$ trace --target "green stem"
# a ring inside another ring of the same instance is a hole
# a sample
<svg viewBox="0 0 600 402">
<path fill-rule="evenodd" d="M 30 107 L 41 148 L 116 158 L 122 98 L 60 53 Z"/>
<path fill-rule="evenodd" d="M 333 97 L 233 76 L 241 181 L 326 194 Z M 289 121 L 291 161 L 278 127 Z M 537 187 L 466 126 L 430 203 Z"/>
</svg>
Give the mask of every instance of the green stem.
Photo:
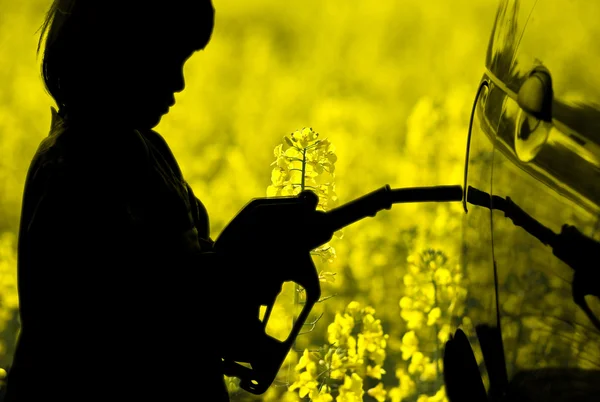
<svg viewBox="0 0 600 402">
<path fill-rule="evenodd" d="M 305 187 L 306 160 L 306 149 L 305 147 L 302 151 L 303 156 L 302 160 L 302 164 L 301 187 L 301 191 L 304 191 Z M 298 306 L 299 304 L 299 286 L 295 282 L 294 287 L 294 306 Z M 296 322 L 295 314 L 294 313 L 293 320 L 293 326 L 295 326 Z M 297 339 L 294 339 L 294 349 L 297 351 L 296 343 Z"/>
<path fill-rule="evenodd" d="M 303 149 L 302 172 L 301 183 L 301 191 L 304 191 L 305 187 L 305 183 L 306 165 L 306 149 L 307 148 Z"/>
</svg>

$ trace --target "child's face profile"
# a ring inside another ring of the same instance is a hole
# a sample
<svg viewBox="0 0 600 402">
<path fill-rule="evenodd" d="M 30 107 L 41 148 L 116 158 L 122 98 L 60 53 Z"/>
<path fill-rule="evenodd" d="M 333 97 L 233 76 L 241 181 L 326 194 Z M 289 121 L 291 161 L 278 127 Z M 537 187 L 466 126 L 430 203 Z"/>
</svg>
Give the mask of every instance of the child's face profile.
<svg viewBox="0 0 600 402">
<path fill-rule="evenodd" d="M 83 53 L 73 59 L 77 64 L 68 69 L 72 89 L 69 93 L 70 109 L 79 109 L 84 114 L 101 114 L 112 122 L 143 130 L 153 128 L 175 103 L 175 93 L 180 92 L 185 88 L 183 70 L 185 62 L 197 51 L 205 48 L 212 36 L 214 13 L 210 0 L 170 0 L 170 6 L 145 3 L 141 0 L 127 0 L 124 4 L 129 7 L 121 7 L 118 14 L 101 15 L 102 6 L 90 7 L 80 23 L 89 34 L 88 39 L 76 39 L 77 33 L 71 34 L 69 41 L 78 50 L 83 47 Z M 67 59 L 62 64 L 69 64 Z M 90 3 L 76 3 L 85 5 Z"/>
<path fill-rule="evenodd" d="M 185 88 L 185 83 L 183 71 L 184 65 L 196 50 L 187 38 L 171 37 L 158 41 L 151 41 L 116 56 L 117 63 L 112 63 L 114 76 L 109 87 L 109 110 L 124 118 L 138 129 L 148 129 L 157 125 L 161 119 L 175 103 L 175 93 L 180 92 Z"/>
<path fill-rule="evenodd" d="M 69 115 L 141 129 L 154 128 L 175 102 L 175 94 L 185 88 L 183 69 L 185 63 L 193 53 L 206 47 L 212 35 L 215 13 L 211 0 L 171 0 L 167 2 L 140 0 L 121 0 L 118 7 L 108 7 L 100 0 L 55 0 L 44 23 L 41 38 L 47 33 L 47 38 L 42 68 L 45 85 L 59 107 L 64 107 Z"/>
<path fill-rule="evenodd" d="M 170 46 L 166 44 L 148 52 L 141 53 L 133 52 L 125 58 L 126 62 L 123 66 L 120 79 L 114 81 L 119 82 L 115 90 L 115 97 L 111 105 L 117 113 L 128 115 L 137 128 L 143 129 L 155 127 L 164 115 L 168 113 L 170 107 L 175 104 L 175 93 L 180 92 L 185 88 L 185 83 L 183 71 L 184 65 L 187 60 L 196 51 L 190 46 Z"/>
</svg>

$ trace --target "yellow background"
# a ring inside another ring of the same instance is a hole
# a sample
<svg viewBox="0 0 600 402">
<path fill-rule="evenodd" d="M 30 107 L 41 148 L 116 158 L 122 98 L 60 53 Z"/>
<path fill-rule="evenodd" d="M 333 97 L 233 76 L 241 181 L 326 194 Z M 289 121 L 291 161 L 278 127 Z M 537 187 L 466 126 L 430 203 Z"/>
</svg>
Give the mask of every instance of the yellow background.
<svg viewBox="0 0 600 402">
<path fill-rule="evenodd" d="M 462 183 L 469 116 L 483 68 L 485 53 L 498 1 L 494 0 L 319 1 L 315 0 L 214 0 L 217 23 L 209 46 L 191 58 L 185 66 L 186 90 L 177 96 L 177 104 L 156 128 L 168 141 L 193 189 L 209 210 L 213 238 L 252 197 L 264 197 L 271 180 L 273 149 L 294 131 L 309 126 L 333 143 L 337 157 L 335 182 L 340 204 L 388 184 L 395 187 Z M 373 307 L 388 337 L 383 387 L 391 398 L 398 385 L 398 370 L 409 366 L 402 358 L 402 339 L 409 330 L 407 317 L 401 317 L 400 302 L 413 257 L 428 247 L 446 254 L 449 268 L 459 263 L 460 204 L 444 205 L 400 205 L 344 229 L 344 238 L 331 240 L 338 256 L 331 264 L 315 260 L 319 269 L 335 273 L 335 283 L 323 283 L 323 295 L 337 294 L 315 308 L 316 314 L 324 313 L 312 333 L 298 339 L 302 347 L 323 345 L 327 339 L 328 327 L 352 300 Z M 35 53 L 39 29 L 50 1 L 0 0 L 0 332 L 0 366 L 10 365 L 17 325 L 17 316 L 15 247 L 24 177 L 36 147 L 49 130 L 51 99 L 44 90 Z M 417 370 L 405 400 L 417 400 L 420 395 L 434 396 L 443 383 L 440 374 L 432 381 L 421 381 Z M 419 341 L 423 352 L 436 361 L 436 335 Z M 296 379 L 293 368 L 301 354 L 290 354 L 292 367 L 280 380 L 291 385 Z M 236 390 L 235 381 L 230 381 L 232 400 L 250 400 L 253 396 Z M 261 398 L 277 401 L 286 387 L 274 387 Z M 281 312 L 279 328 L 286 326 L 285 312 Z M 282 234 L 295 229 L 292 224 L 281 227 Z M 206 291 L 212 284 L 198 284 L 199 291 Z M 285 397 L 293 401 L 297 392 L 288 392 Z M 368 394 L 365 386 L 364 400 L 377 400 Z"/>
</svg>

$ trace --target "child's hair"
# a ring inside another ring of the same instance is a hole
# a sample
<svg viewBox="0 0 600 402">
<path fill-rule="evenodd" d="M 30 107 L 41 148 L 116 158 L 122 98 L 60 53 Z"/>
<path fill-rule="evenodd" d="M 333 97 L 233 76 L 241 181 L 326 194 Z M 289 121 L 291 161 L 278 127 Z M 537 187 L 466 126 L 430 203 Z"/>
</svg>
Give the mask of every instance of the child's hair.
<svg viewBox="0 0 600 402">
<path fill-rule="evenodd" d="M 53 0 L 42 25 L 37 50 L 38 57 L 44 37 L 46 39 L 41 67 L 41 73 L 46 88 L 59 107 L 65 105 L 77 97 L 77 88 L 88 88 L 98 74 L 107 72 L 105 67 L 118 65 L 118 52 L 142 51 L 173 46 L 172 40 L 185 38 L 185 45 L 196 50 L 202 50 L 209 42 L 214 24 L 214 10 L 211 0 L 120 0 L 113 3 L 99 0 Z"/>
</svg>

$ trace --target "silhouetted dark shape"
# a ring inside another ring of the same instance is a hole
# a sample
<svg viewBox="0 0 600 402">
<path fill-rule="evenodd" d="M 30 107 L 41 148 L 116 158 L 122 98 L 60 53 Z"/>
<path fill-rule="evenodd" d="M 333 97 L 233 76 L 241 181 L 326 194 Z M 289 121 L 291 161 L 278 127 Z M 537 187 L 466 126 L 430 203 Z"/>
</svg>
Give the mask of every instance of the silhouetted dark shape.
<svg viewBox="0 0 600 402">
<path fill-rule="evenodd" d="M 99 1 L 56 0 L 52 5 L 40 39 L 47 33 L 42 70 L 45 84 L 60 110 L 53 112 L 50 135 L 42 141 L 30 165 L 24 190 L 18 248 L 18 286 L 20 301 L 21 332 L 7 382 L 6 401 L 37 401 L 55 399 L 63 401 L 116 400 L 228 400 L 220 354 L 218 298 L 225 289 L 224 272 L 216 268 L 207 212 L 185 180 L 165 140 L 153 129 L 174 102 L 174 93 L 184 89 L 182 70 L 185 60 L 208 44 L 213 27 L 214 11 L 210 0 L 181 0 L 159 1 L 125 0 L 110 4 Z"/>
<path fill-rule="evenodd" d="M 489 379 L 489 386 L 488 395 L 492 398 L 497 398 L 503 394 L 508 384 L 508 375 L 506 367 L 506 360 L 503 347 L 502 339 L 502 335 L 498 327 L 485 324 L 480 324 L 475 327 L 477 337 L 483 356 Z"/>
<path fill-rule="evenodd" d="M 478 402 L 485 402 L 487 399 L 486 391 L 479 372 L 478 364 L 466 336 L 462 330 L 458 329 L 454 335 L 445 344 L 443 360 L 444 368 L 443 372 L 446 389 L 446 394 L 449 400 L 457 402 L 467 401 Z"/>
<path fill-rule="evenodd" d="M 319 301 L 321 292 L 318 274 L 309 252 L 328 242 L 336 231 L 367 217 L 374 217 L 379 211 L 391 208 L 393 204 L 415 202 L 457 202 L 462 200 L 463 191 L 460 185 L 393 189 L 388 185 L 381 188 L 326 212 L 316 210 L 319 198 L 311 191 L 304 191 L 297 196 L 256 198 L 248 203 L 221 233 L 215 242 L 214 249 L 219 255 L 225 256 L 233 274 L 239 281 L 231 285 L 238 300 L 245 300 L 230 306 L 240 316 L 258 318 L 261 305 L 266 307 L 266 312 L 261 324 L 256 320 L 250 325 L 259 336 L 240 338 L 232 327 L 225 335 L 228 348 L 223 351 L 225 374 L 241 378 L 240 386 L 247 391 L 260 395 L 270 387 L 294 343 L 314 304 Z M 265 330 L 278 294 L 286 281 L 296 282 L 306 290 L 306 302 L 288 337 L 282 342 L 266 334 Z M 256 267 L 249 266 L 247 260 L 264 252 L 268 244 L 269 259 Z M 291 234 L 282 237 L 278 229 L 282 222 L 291 220 L 295 229 Z M 238 363 L 250 363 L 249 368 Z"/>
</svg>

